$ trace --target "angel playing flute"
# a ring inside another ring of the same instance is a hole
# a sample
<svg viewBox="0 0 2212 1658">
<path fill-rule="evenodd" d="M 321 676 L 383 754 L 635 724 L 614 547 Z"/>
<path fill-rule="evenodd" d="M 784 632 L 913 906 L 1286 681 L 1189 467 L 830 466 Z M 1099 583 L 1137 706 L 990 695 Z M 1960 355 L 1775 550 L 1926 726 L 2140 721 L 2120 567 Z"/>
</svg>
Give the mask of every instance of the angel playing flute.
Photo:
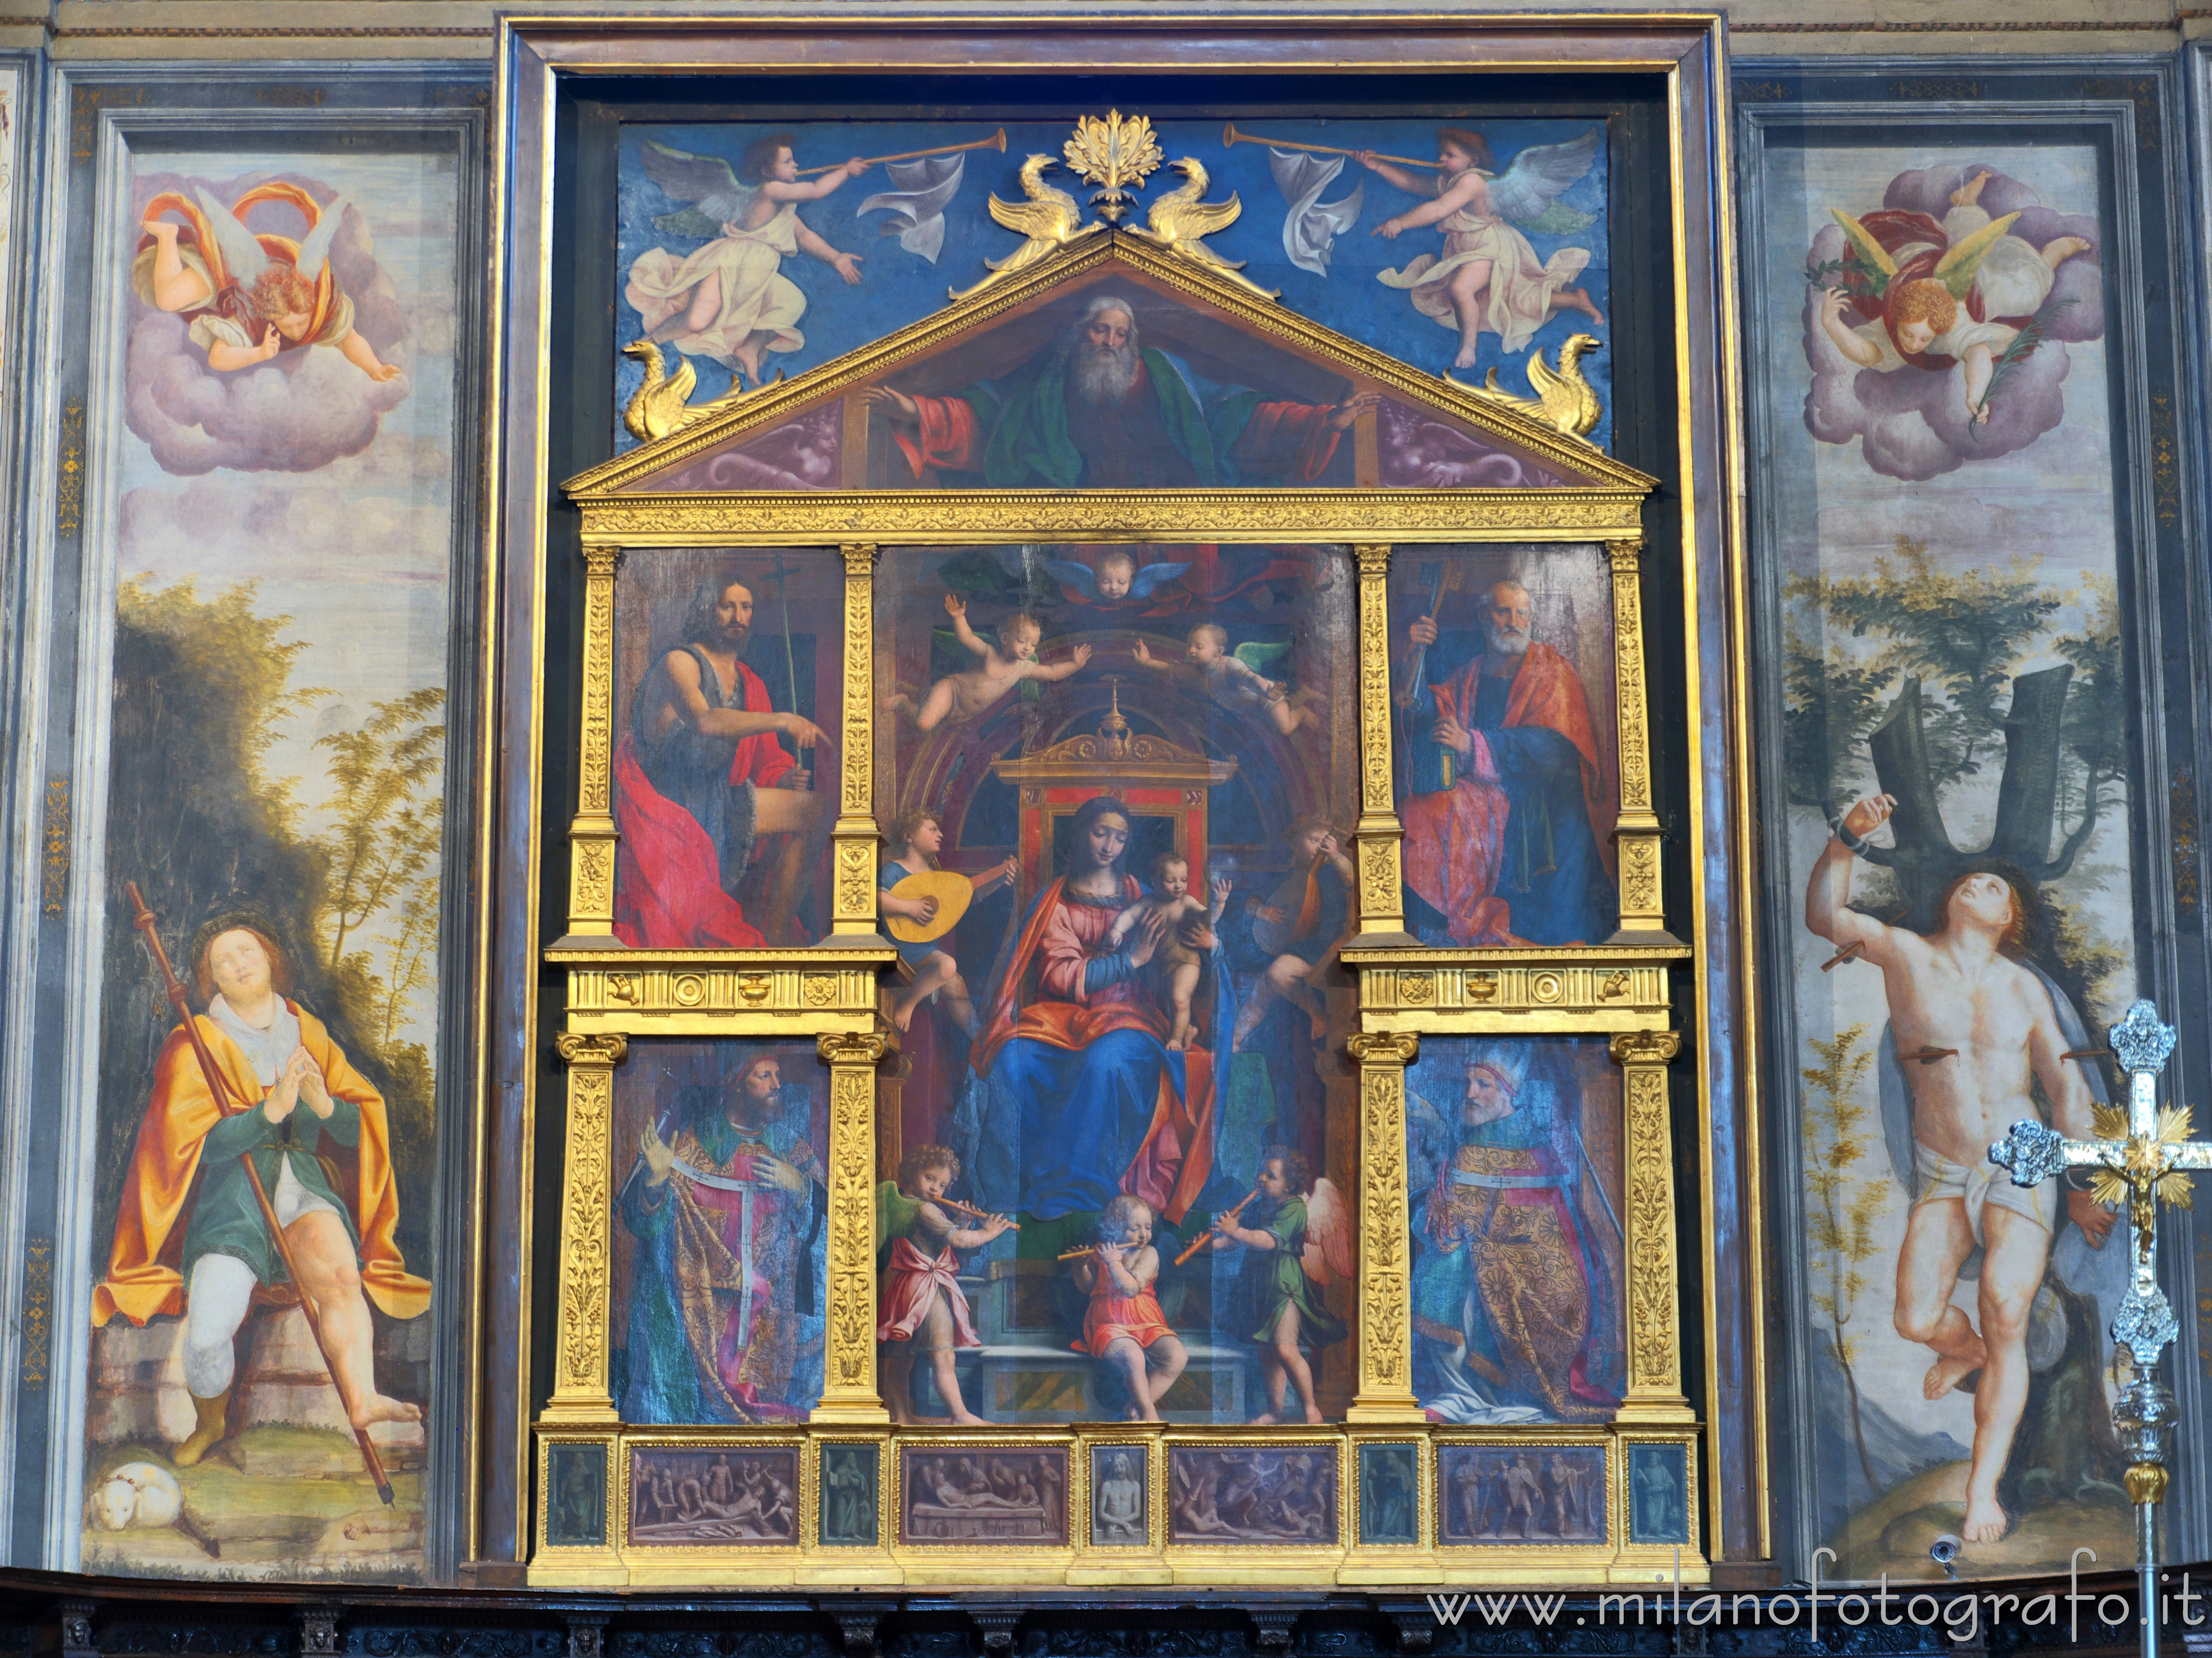
<svg viewBox="0 0 2212 1658">
<path fill-rule="evenodd" d="M 1210 1245 L 1217 1252 L 1239 1247 L 1246 1251 L 1234 1291 L 1234 1324 L 1259 1345 L 1268 1410 L 1254 1419 L 1258 1424 L 1279 1424 L 1287 1414 L 1287 1391 L 1294 1387 L 1304 1422 L 1318 1425 L 1323 1419 L 1315 1397 L 1312 1368 L 1303 1349 L 1333 1345 L 1348 1335 L 1346 1326 L 1327 1309 L 1319 1290 L 1332 1273 L 1346 1277 L 1352 1269 L 1348 1216 L 1332 1182 L 1313 1177 L 1305 1155 L 1285 1145 L 1266 1146 L 1258 1178 L 1259 1200 L 1244 1225 L 1227 1212 L 1214 1221 Z"/>
<path fill-rule="evenodd" d="M 355 304 L 339 289 L 328 259 L 348 205 L 341 197 L 325 206 L 298 185 L 274 181 L 255 186 L 226 210 L 203 188 L 195 190 L 196 203 L 173 192 L 159 195 L 147 204 L 131 274 L 134 293 L 149 307 L 185 318 L 191 341 L 207 353 L 210 368 L 223 373 L 254 367 L 287 351 L 315 345 L 333 347 L 374 381 L 390 382 L 403 370 L 385 361 L 355 327 Z M 302 240 L 250 231 L 242 221 L 253 206 L 276 203 L 294 207 L 307 222 Z"/>
<path fill-rule="evenodd" d="M 957 1156 L 945 1146 L 924 1145 L 908 1149 L 902 1157 L 896 1182 L 884 1182 L 878 1189 L 879 1319 L 878 1334 L 887 1402 L 896 1422 L 920 1420 L 912 1394 L 912 1375 L 917 1357 L 927 1357 L 938 1394 L 952 1421 L 968 1425 L 983 1422 L 964 1405 L 956 1371 L 956 1348 L 981 1346 L 957 1278 L 958 1250 L 980 1248 L 1014 1226 L 1006 1216 L 984 1216 L 976 1225 L 962 1227 L 952 1212 L 977 1212 L 945 1197 L 962 1168 Z"/>
<path fill-rule="evenodd" d="M 1142 1199 L 1123 1193 L 1109 1201 L 1097 1222 L 1097 1240 L 1073 1269 L 1076 1284 L 1089 1297 L 1082 1337 L 1071 1346 L 1101 1361 L 1119 1376 L 1129 1396 L 1127 1419 L 1158 1421 L 1158 1402 L 1188 1364 L 1188 1351 L 1167 1324 L 1155 1291 L 1161 1262 L 1152 1242 L 1154 1212 Z"/>
</svg>

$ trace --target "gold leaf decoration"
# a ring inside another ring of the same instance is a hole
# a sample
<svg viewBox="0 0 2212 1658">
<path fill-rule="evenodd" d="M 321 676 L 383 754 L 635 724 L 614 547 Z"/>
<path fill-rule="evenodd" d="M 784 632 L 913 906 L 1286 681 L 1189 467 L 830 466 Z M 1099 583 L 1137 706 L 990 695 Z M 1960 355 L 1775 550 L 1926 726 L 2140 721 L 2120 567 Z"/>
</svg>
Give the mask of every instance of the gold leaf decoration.
<svg viewBox="0 0 2212 1658">
<path fill-rule="evenodd" d="M 1136 114 L 1124 118 L 1115 108 L 1105 118 L 1079 116 L 1074 134 L 1063 146 L 1067 165 L 1086 182 L 1102 186 L 1091 203 L 1108 221 L 1117 222 L 1131 206 L 1130 188 L 1141 186 L 1146 178 L 1161 166 L 1164 158 L 1154 137 L 1149 118 Z"/>
</svg>

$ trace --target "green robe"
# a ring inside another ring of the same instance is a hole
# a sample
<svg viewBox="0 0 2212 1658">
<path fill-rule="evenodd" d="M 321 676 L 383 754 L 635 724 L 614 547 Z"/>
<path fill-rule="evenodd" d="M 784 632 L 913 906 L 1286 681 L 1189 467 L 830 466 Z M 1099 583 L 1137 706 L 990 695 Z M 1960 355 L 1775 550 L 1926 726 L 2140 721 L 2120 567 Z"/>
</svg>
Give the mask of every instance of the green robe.
<svg viewBox="0 0 2212 1658">
<path fill-rule="evenodd" d="M 314 1141 L 325 1136 L 343 1147 L 357 1146 L 362 1127 L 356 1103 L 333 1094 L 331 1116 L 319 1119 L 302 1100 L 281 1124 L 271 1123 L 260 1106 L 227 1117 L 209 1130 L 201 1145 L 198 1187 L 185 1232 L 180 1269 L 187 1282 L 198 1259 L 210 1254 L 229 1255 L 249 1265 L 264 1284 L 289 1281 L 241 1162 L 248 1152 L 273 1204 L 283 1162 L 289 1161 L 295 1180 L 306 1192 L 331 1204 L 357 1248 L 360 1236 L 347 1204 L 340 1198 L 324 1163 L 313 1149 Z"/>
<path fill-rule="evenodd" d="M 984 483 L 991 489 L 1038 488 L 1074 489 L 1085 485 L 1085 463 L 1069 433 L 1066 361 L 1049 353 L 1041 361 L 1020 370 L 995 387 L 975 386 L 953 394 L 973 408 L 981 429 L 990 434 L 983 457 Z M 1164 354 L 1149 347 L 1139 348 L 1162 422 L 1171 443 L 1194 471 L 1200 487 L 1245 481 L 1228 458 L 1261 399 L 1256 391 L 1239 390 L 1217 402 L 1210 410 L 1202 407 L 1181 373 Z"/>
<path fill-rule="evenodd" d="M 1328 1309 L 1301 1263 L 1307 1232 L 1307 1206 L 1303 1198 L 1287 1197 L 1258 1230 L 1269 1233 L 1277 1241 L 1273 1250 L 1245 1249 L 1237 1287 L 1238 1321 L 1250 1340 L 1271 1344 L 1286 1302 L 1298 1308 L 1301 1345 L 1320 1348 L 1345 1339 L 1349 1331 Z"/>
</svg>

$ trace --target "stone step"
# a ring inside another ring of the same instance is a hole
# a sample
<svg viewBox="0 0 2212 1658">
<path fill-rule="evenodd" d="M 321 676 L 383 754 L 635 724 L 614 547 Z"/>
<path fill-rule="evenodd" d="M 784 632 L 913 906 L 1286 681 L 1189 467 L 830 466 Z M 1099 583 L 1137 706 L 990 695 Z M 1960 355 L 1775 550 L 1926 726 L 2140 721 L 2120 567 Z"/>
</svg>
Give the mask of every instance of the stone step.
<svg viewBox="0 0 2212 1658">
<path fill-rule="evenodd" d="M 140 1328 L 118 1317 L 93 1335 L 87 1431 L 94 1444 L 135 1442 L 154 1448 L 174 1446 L 192 1432 L 197 1415 L 183 1378 L 183 1320 L 159 1316 Z M 337 1388 L 328 1376 L 303 1313 L 297 1308 L 263 1307 L 250 1315 L 238 1339 L 239 1359 L 229 1413 L 233 1430 L 269 1423 L 351 1433 Z M 376 1364 L 379 1386 L 394 1396 L 420 1400 L 426 1397 L 431 1331 L 428 1317 L 401 1321 L 376 1317 Z M 369 1434 L 390 1468 L 420 1467 L 427 1441 L 420 1423 L 374 1424 Z"/>
</svg>

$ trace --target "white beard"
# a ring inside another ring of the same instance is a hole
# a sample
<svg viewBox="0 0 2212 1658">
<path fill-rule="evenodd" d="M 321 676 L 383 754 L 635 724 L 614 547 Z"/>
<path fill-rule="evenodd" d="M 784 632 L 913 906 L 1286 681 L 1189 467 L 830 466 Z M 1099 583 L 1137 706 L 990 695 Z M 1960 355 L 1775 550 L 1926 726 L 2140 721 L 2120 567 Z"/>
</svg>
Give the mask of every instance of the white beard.
<svg viewBox="0 0 2212 1658">
<path fill-rule="evenodd" d="M 1500 630 L 1492 631 L 1488 637 L 1488 647 L 1493 652 L 1501 655 L 1519 656 L 1525 654 L 1531 643 L 1529 635 L 1516 630 Z"/>
<path fill-rule="evenodd" d="M 1133 386 L 1141 365 L 1134 343 L 1116 350 L 1102 351 L 1085 344 L 1079 348 L 1070 363 L 1070 385 L 1082 401 L 1094 406 L 1109 406 L 1122 402 Z"/>
</svg>

